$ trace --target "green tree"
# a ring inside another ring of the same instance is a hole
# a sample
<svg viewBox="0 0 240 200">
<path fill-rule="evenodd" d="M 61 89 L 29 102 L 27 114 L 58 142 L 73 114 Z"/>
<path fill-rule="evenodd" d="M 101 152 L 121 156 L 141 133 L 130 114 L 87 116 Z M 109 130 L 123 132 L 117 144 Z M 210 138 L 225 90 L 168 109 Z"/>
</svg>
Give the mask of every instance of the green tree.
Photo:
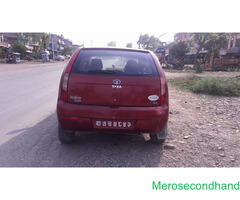
<svg viewBox="0 0 240 200">
<path fill-rule="evenodd" d="M 107 42 L 107 46 L 111 46 L 116 47 L 116 41 L 112 41 L 108 43 Z"/>
<path fill-rule="evenodd" d="M 19 33 L 17 34 L 18 40 L 18 42 L 25 45 L 29 43 L 39 44 L 39 48 L 38 52 L 34 52 L 37 54 L 41 54 L 45 49 L 48 49 L 50 41 L 50 34 L 48 33 L 41 32 L 37 33 Z"/>
<path fill-rule="evenodd" d="M 149 36 L 148 34 L 143 34 L 145 35 L 141 35 L 140 34 L 139 39 L 137 42 L 139 48 L 141 48 L 149 50 L 155 50 L 159 46 L 161 42 L 158 38 L 153 35 Z"/>
<path fill-rule="evenodd" d="M 209 40 L 211 33 L 192 33 L 192 39 L 191 39 L 194 46 L 196 50 L 195 59 L 194 59 L 196 63 L 196 60 L 198 56 L 200 51 L 206 46 L 206 42 Z"/>
<path fill-rule="evenodd" d="M 40 33 L 40 49 L 43 50 L 47 49 L 49 47 L 50 39 L 50 34 L 48 33 Z"/>
<path fill-rule="evenodd" d="M 25 38 L 28 38 L 28 41 L 35 44 L 40 44 L 41 42 L 41 35 L 44 33 L 23 33 L 25 34 Z"/>
<path fill-rule="evenodd" d="M 1 48 L 0 51 L 0 58 L 4 58 L 4 52 Z"/>
<path fill-rule="evenodd" d="M 72 47 L 68 46 L 65 46 L 62 53 L 64 54 L 62 55 L 71 55 L 73 51 Z"/>
<path fill-rule="evenodd" d="M 202 60 L 198 59 L 197 60 L 200 51 L 203 50 L 206 45 L 206 42 L 209 40 L 210 36 L 211 33 L 192 33 L 192 35 L 191 42 L 192 42 L 195 49 L 196 49 L 196 53 L 194 57 L 194 62 L 196 70 L 197 73 L 201 73 L 203 69 L 202 68 L 203 63 Z"/>
<path fill-rule="evenodd" d="M 18 42 L 17 42 L 13 44 L 10 49 L 11 49 L 12 52 L 16 52 L 21 53 L 21 57 L 24 58 L 25 58 L 26 50 L 27 50 L 25 46 L 25 45 L 22 44 Z"/>
<path fill-rule="evenodd" d="M 49 36 L 46 35 L 48 35 L 47 33 L 43 33 L 39 32 L 40 33 L 17 33 L 17 37 L 19 42 L 25 45 L 29 43 L 36 43 L 40 44 L 44 39 L 45 41 L 45 38 Z"/>
<path fill-rule="evenodd" d="M 26 45 L 28 41 L 28 38 L 26 33 L 17 33 L 18 42 L 24 45 Z"/>
<path fill-rule="evenodd" d="M 229 34 L 221 33 L 192 33 L 192 41 L 194 44 L 196 51 L 195 57 L 194 59 L 194 63 L 196 66 L 196 68 L 197 72 L 200 68 L 200 62 L 197 58 L 199 54 L 200 51 L 204 49 L 209 51 L 209 52 L 212 56 L 213 60 L 215 56 L 219 54 L 219 51 L 223 48 L 227 41 L 227 35 Z M 200 69 L 199 73 L 201 71 Z"/>
<path fill-rule="evenodd" d="M 128 48 L 133 48 L 133 44 L 131 43 L 127 43 L 126 46 Z"/>
<path fill-rule="evenodd" d="M 208 51 L 211 56 L 211 62 L 214 66 L 214 61 L 216 56 L 218 56 L 221 49 L 227 44 L 228 40 L 228 33 L 212 33 L 206 43 L 204 49 L 208 50 Z"/>
<path fill-rule="evenodd" d="M 169 52 L 170 55 L 177 59 L 181 59 L 182 60 L 187 52 L 189 51 L 189 48 L 187 43 L 183 41 L 179 41 L 181 42 L 175 43 L 170 47 Z"/>
</svg>

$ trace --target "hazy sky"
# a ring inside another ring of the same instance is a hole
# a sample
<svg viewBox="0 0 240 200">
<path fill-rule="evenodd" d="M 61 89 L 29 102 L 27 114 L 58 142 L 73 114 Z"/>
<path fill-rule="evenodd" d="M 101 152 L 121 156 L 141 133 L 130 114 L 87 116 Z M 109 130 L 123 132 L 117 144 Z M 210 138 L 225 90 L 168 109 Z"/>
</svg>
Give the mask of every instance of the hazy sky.
<svg viewBox="0 0 240 200">
<path fill-rule="evenodd" d="M 168 1 L 159 0 L 77 0 L 53 1 L 47 0 L 35 1 L 29 0 L 14 0 L 1 2 L 1 19 L 0 32 L 47 32 L 61 34 L 75 43 L 82 44 L 83 41 L 86 46 L 104 46 L 111 41 L 116 41 L 118 46 L 124 46 L 130 42 L 136 45 L 139 35 L 147 33 L 150 35 L 159 36 L 165 33 L 169 33 L 159 39 L 165 41 L 173 40 L 174 33 L 179 32 L 220 32 L 224 31 L 239 32 L 240 28 L 237 26 L 239 17 L 239 6 L 231 6 L 231 9 L 226 9 L 226 5 L 220 1 L 210 0 L 193 1 L 191 0 L 166 0 Z M 228 0 L 228 5 L 237 5 L 238 0 Z"/>
<path fill-rule="evenodd" d="M 73 43 L 82 44 L 83 42 L 85 46 L 106 46 L 107 43 L 111 41 L 116 41 L 117 46 L 120 47 L 126 47 L 127 42 L 128 43 L 132 43 L 134 45 L 133 46 L 137 47 L 137 43 L 136 43 L 138 39 L 140 34 L 144 34 L 149 32 L 145 31 L 147 32 L 137 33 L 80 33 L 82 32 L 76 33 L 72 32 L 63 32 L 64 37 L 71 39 L 72 39 Z M 161 33 L 157 34 L 151 33 L 158 37 L 159 36 L 163 35 L 163 36 L 158 38 L 162 41 L 173 41 L 173 39 L 174 33 Z"/>
</svg>

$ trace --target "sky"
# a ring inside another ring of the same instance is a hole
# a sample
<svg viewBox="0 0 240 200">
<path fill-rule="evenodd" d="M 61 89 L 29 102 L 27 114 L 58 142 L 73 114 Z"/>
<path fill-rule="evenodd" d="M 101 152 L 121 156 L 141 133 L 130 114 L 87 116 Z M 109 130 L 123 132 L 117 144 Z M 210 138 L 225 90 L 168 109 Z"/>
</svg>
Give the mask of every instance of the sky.
<svg viewBox="0 0 240 200">
<path fill-rule="evenodd" d="M 68 38 L 72 40 L 74 44 L 84 44 L 84 46 L 105 46 L 111 41 L 116 41 L 116 45 L 119 47 L 126 47 L 127 42 L 128 43 L 132 43 L 133 47 L 137 48 L 137 41 L 139 38 L 140 34 L 144 34 L 149 32 L 129 33 L 84 33 L 78 32 L 80 33 L 68 32 L 62 32 L 64 36 L 64 37 Z M 162 41 L 173 41 L 174 33 L 162 33 L 158 32 L 160 33 L 149 33 L 150 35 L 154 35 L 160 39 Z M 162 35 L 164 36 L 160 37 L 158 37 Z"/>
<path fill-rule="evenodd" d="M 1 19 L 0 32 L 44 32 L 62 34 L 67 38 L 73 41 L 74 44 L 84 44 L 86 46 L 106 46 L 107 42 L 116 41 L 118 47 L 125 47 L 127 43 L 132 43 L 136 47 L 136 43 L 140 35 L 147 33 L 156 37 L 168 33 L 158 39 L 165 42 L 173 41 L 174 33 L 181 32 L 221 32 L 223 31 L 240 32 L 239 26 L 237 26 L 239 17 L 238 15 L 239 11 L 238 6 L 231 6 L 231 9 L 226 9 L 226 4 L 220 1 L 210 0 L 193 1 L 191 0 L 170 0 L 166 1 L 160 0 L 83 0 L 74 0 L 54 1 L 44 0 L 38 1 L 24 0 L 19 1 L 13 0 L 11 2 L 5 1 L 1 2 L 1 12 Z M 228 5 L 237 5 L 238 0 L 228 0 Z"/>
</svg>

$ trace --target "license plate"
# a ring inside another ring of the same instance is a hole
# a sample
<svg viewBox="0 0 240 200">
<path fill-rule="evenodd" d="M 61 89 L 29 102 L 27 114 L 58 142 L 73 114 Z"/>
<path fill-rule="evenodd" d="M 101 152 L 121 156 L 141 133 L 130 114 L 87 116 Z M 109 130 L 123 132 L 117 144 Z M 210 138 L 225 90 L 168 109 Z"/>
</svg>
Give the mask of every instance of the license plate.
<svg viewBox="0 0 240 200">
<path fill-rule="evenodd" d="M 93 126 L 94 128 L 105 129 L 121 129 L 132 130 L 134 127 L 134 121 L 132 120 L 93 120 Z"/>
</svg>

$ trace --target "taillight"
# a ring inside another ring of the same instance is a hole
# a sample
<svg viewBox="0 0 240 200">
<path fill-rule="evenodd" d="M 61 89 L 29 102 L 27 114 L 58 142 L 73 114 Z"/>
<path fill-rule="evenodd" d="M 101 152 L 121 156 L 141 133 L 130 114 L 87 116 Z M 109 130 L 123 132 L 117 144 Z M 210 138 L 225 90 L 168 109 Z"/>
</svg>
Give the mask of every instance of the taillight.
<svg viewBox="0 0 240 200">
<path fill-rule="evenodd" d="M 68 85 L 69 73 L 64 73 L 62 80 L 62 93 L 61 91 L 62 99 L 63 101 L 67 102 L 68 98 L 68 94 L 67 93 L 68 89 Z"/>
<path fill-rule="evenodd" d="M 161 90 L 160 97 L 160 105 L 164 105 L 164 104 L 168 103 L 168 93 L 166 79 L 165 77 L 160 77 Z"/>
<path fill-rule="evenodd" d="M 76 59 L 78 55 L 78 54 L 82 48 L 78 48 L 74 53 L 70 60 L 69 61 L 66 68 L 65 69 L 62 76 L 60 87 L 61 91 L 61 95 L 60 95 L 62 100 L 66 102 L 68 101 L 68 83 L 71 70 Z"/>
<path fill-rule="evenodd" d="M 65 73 L 63 77 L 62 84 L 62 89 L 67 92 L 68 82 L 69 77 L 69 73 Z"/>
</svg>

